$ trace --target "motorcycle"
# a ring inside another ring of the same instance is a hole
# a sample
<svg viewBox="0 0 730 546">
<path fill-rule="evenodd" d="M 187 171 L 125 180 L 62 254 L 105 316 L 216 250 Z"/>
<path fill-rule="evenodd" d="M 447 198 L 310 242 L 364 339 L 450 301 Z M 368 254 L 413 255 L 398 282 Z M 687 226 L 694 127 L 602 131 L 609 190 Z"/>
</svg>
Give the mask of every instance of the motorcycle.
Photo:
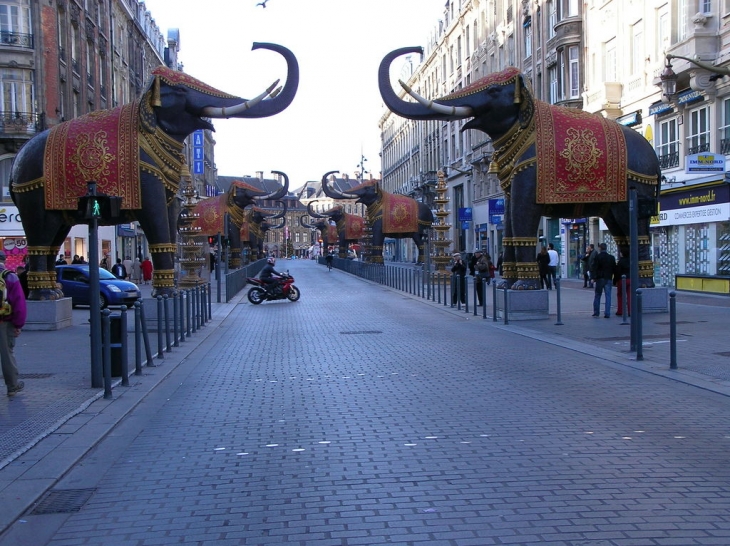
<svg viewBox="0 0 730 546">
<path fill-rule="evenodd" d="M 296 302 L 300 297 L 300 290 L 294 284 L 294 278 L 290 275 L 283 275 L 274 286 L 271 291 L 267 291 L 267 286 L 261 279 L 254 277 L 248 277 L 247 282 L 253 285 L 248 293 L 248 299 L 250 303 L 257 305 L 265 301 L 271 301 L 283 299 L 287 299 L 292 302 Z"/>
</svg>

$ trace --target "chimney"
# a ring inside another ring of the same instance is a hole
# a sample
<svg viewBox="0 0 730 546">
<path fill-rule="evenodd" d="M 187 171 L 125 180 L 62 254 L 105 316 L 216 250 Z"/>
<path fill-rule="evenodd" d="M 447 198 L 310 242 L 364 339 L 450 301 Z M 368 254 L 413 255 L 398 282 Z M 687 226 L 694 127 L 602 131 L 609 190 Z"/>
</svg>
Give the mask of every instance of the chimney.
<svg viewBox="0 0 730 546">
<path fill-rule="evenodd" d="M 263 171 L 256 171 L 256 177 L 262 181 L 263 181 Z"/>
</svg>

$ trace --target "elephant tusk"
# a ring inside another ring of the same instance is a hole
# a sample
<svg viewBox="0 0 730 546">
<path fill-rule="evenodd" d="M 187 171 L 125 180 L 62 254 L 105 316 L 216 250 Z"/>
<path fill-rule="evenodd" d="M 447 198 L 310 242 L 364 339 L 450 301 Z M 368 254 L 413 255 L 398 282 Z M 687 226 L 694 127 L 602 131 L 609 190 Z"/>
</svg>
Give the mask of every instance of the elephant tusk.
<svg viewBox="0 0 730 546">
<path fill-rule="evenodd" d="M 243 102 L 231 107 L 206 107 L 201 110 L 201 115 L 205 117 L 216 118 L 228 118 L 241 113 L 254 107 L 268 96 L 270 95 L 273 97 L 281 91 L 281 86 L 277 90 L 276 87 L 280 81 L 278 79 L 262 93 L 258 96 L 248 101 Z M 275 95 L 271 95 L 273 91 Z"/>
<path fill-rule="evenodd" d="M 409 95 L 422 105 L 437 113 L 452 116 L 463 118 L 464 117 L 471 117 L 474 115 L 472 107 L 454 106 L 448 106 L 426 99 L 411 89 L 407 84 L 400 80 L 399 81 L 400 84 Z"/>
</svg>

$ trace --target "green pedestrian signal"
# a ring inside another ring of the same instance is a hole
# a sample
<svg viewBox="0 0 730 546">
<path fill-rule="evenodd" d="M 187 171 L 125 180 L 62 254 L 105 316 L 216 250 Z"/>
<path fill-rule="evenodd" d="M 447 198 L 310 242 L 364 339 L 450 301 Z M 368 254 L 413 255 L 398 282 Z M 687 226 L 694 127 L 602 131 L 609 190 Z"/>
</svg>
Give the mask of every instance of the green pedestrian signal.
<svg viewBox="0 0 730 546">
<path fill-rule="evenodd" d="M 92 204 L 92 209 L 91 216 L 94 218 L 99 218 L 102 216 L 101 211 L 101 207 L 99 202 L 96 198 L 91 200 Z"/>
</svg>

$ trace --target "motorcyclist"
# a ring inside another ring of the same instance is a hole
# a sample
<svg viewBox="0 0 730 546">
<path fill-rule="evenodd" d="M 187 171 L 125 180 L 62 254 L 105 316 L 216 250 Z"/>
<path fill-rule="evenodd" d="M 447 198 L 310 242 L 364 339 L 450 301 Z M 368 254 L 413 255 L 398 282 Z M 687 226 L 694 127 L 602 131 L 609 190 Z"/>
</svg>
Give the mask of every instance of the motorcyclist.
<svg viewBox="0 0 730 546">
<path fill-rule="evenodd" d="M 274 268 L 276 261 L 274 257 L 268 257 L 267 263 L 261 271 L 259 275 L 260 280 L 265 284 L 267 293 L 274 294 L 279 284 L 279 280 L 285 275 L 277 271 Z"/>
</svg>

